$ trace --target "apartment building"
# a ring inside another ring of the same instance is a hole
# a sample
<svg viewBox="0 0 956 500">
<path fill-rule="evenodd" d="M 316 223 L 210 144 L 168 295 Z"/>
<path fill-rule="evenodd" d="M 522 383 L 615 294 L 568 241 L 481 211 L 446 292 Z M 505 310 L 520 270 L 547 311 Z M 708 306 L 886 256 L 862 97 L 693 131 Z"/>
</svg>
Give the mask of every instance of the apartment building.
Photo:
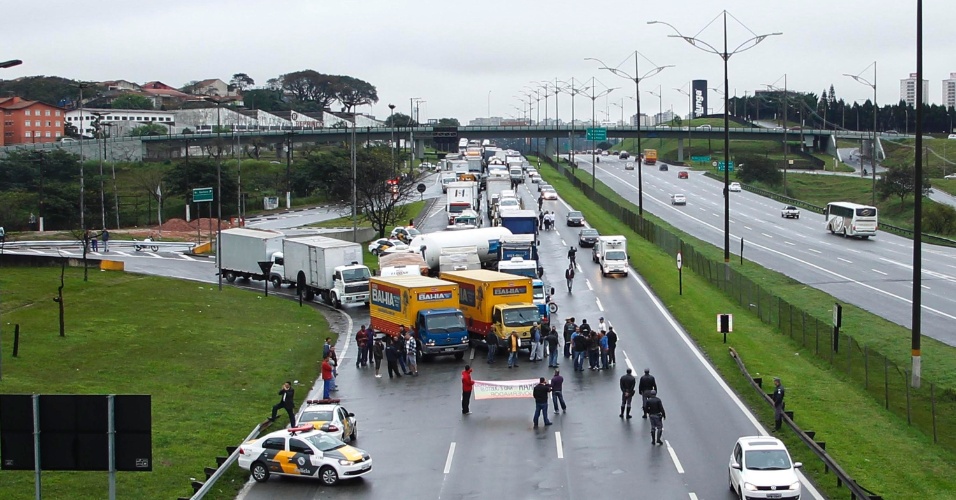
<svg viewBox="0 0 956 500">
<path fill-rule="evenodd" d="M 3 115 L 0 125 L 0 146 L 20 144 L 43 143 L 54 142 L 64 135 L 65 123 L 64 117 L 65 109 L 38 101 L 25 100 L 19 97 L 5 97 L 0 99 L 0 109 Z"/>
<path fill-rule="evenodd" d="M 910 73 L 909 78 L 901 79 L 900 82 L 900 100 L 905 102 L 907 105 L 915 107 L 916 101 L 917 77 L 916 73 Z M 924 102 L 928 103 L 929 101 L 928 93 L 929 89 L 929 85 L 928 80 L 923 79 L 922 82 L 922 92 Z"/>
<path fill-rule="evenodd" d="M 952 108 L 956 107 L 956 73 L 950 73 L 949 79 L 944 79 L 942 82 L 942 104 L 948 108 Z"/>
</svg>

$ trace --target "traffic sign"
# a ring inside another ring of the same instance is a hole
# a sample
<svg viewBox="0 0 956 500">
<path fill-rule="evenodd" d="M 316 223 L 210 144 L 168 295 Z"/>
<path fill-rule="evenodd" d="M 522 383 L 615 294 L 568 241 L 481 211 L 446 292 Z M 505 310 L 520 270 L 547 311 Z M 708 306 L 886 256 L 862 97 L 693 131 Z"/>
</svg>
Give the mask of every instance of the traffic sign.
<svg viewBox="0 0 956 500">
<path fill-rule="evenodd" d="M 725 166 L 727 162 L 721 161 L 715 163 L 717 163 L 717 170 L 720 171 L 724 171 Z M 734 171 L 734 163 L 730 161 L 729 166 L 729 171 L 732 172 Z"/>
<path fill-rule="evenodd" d="M 683 253 L 679 252 L 677 254 L 677 268 L 678 270 L 682 269 L 682 254 Z"/>
<path fill-rule="evenodd" d="M 588 128 L 586 131 L 586 139 L 596 141 L 603 141 L 607 140 L 607 128 Z"/>
<path fill-rule="evenodd" d="M 707 156 L 692 156 L 691 159 L 693 162 L 697 162 L 704 163 L 711 161 L 711 157 L 709 155 Z"/>
<path fill-rule="evenodd" d="M 210 188 L 193 188 L 193 202 L 212 202 L 214 197 L 213 192 L 213 188 L 209 187 Z"/>
</svg>

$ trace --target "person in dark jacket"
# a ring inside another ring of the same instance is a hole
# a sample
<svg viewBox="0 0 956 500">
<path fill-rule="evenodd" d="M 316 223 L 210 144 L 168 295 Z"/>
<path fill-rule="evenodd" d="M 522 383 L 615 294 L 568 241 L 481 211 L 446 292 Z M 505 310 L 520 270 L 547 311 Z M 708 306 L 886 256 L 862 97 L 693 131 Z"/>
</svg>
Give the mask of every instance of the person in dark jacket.
<svg viewBox="0 0 956 500">
<path fill-rule="evenodd" d="M 661 438 L 663 427 L 662 421 L 667 417 L 662 402 L 657 396 L 657 390 L 649 390 L 644 410 L 649 415 L 651 424 L 651 444 L 663 445 Z"/>
<path fill-rule="evenodd" d="M 784 413 L 785 404 L 784 400 L 785 394 L 785 388 L 782 386 L 780 378 L 774 377 L 774 383 L 775 387 L 772 396 L 774 407 L 775 430 L 780 430 Z"/>
<path fill-rule="evenodd" d="M 386 338 L 385 356 L 387 365 L 387 369 L 390 380 L 395 377 L 401 378 L 402 374 L 399 371 L 398 361 L 400 357 L 398 350 L 396 347 L 396 342 L 390 337 Z M 400 342 L 398 343 L 402 344 L 404 343 Z"/>
<path fill-rule="evenodd" d="M 607 333 L 608 357 L 609 364 L 613 366 L 616 364 L 616 356 L 615 351 L 618 338 L 617 333 L 615 332 L 613 327 L 610 327 Z"/>
<path fill-rule="evenodd" d="M 563 384 L 564 378 L 560 375 L 560 371 L 556 369 L 550 383 L 553 404 L 555 408 L 554 412 L 557 414 L 562 410 L 566 412 L 566 405 L 563 396 Z M 561 410 L 558 409 L 560 403 Z"/>
<path fill-rule="evenodd" d="M 642 409 L 646 407 L 646 403 L 649 391 L 652 390 L 657 391 L 658 389 L 654 376 L 649 374 L 649 368 L 644 368 L 644 375 L 639 379 L 638 391 L 642 397 Z M 645 409 L 642 418 L 647 418 L 647 413 Z"/>
<path fill-rule="evenodd" d="M 407 331 L 404 326 L 400 326 L 400 330 L 397 338 L 394 343 L 398 356 L 398 364 L 404 375 L 410 375 L 407 365 L 407 352 L 405 339 L 407 335 Z"/>
<path fill-rule="evenodd" d="M 571 338 L 572 334 L 577 330 L 577 326 L 574 322 L 574 318 L 572 317 L 566 319 L 563 332 L 564 340 L 564 358 L 571 358 L 571 349 L 572 345 Z"/>
<path fill-rule="evenodd" d="M 572 347 L 574 358 L 574 367 L 575 371 L 584 371 L 584 362 L 588 346 L 588 337 L 579 331 L 572 335 Z M 582 324 L 583 327 L 586 324 Z"/>
<path fill-rule="evenodd" d="M 599 336 L 597 332 L 591 330 L 588 340 L 588 358 L 589 368 L 593 371 L 599 370 L 600 344 Z"/>
<path fill-rule="evenodd" d="M 540 377 L 539 382 L 533 389 L 533 396 L 535 400 L 535 411 L 533 419 L 534 424 L 534 428 L 538 428 L 539 416 L 543 414 L 544 418 L 545 426 L 549 426 L 553 424 L 548 417 L 548 395 L 551 390 L 544 377 Z"/>
<path fill-rule="evenodd" d="M 487 359 L 487 364 L 493 364 L 495 360 L 496 352 L 498 347 L 499 341 L 498 337 L 493 333 L 488 333 L 485 338 L 488 350 Z"/>
<path fill-rule="evenodd" d="M 637 381 L 632 374 L 632 369 L 627 369 L 626 374 L 621 377 L 620 382 L 620 387 L 622 394 L 620 418 L 624 418 L 626 413 L 626 418 L 632 418 L 630 413 L 631 411 L 632 399 L 634 395 Z"/>
<path fill-rule="evenodd" d="M 567 282 L 567 286 L 569 293 L 572 293 L 572 289 L 575 272 L 572 263 L 568 268 L 565 273 L 565 277 Z"/>
<path fill-rule="evenodd" d="M 280 401 L 273 406 L 272 410 L 272 414 L 269 420 L 273 422 L 278 418 L 277 413 L 279 409 L 285 409 L 289 417 L 290 427 L 295 427 L 294 404 L 294 390 L 291 385 L 291 381 L 286 381 L 278 393 L 280 397 Z"/>
<path fill-rule="evenodd" d="M 472 392 L 474 384 L 474 382 L 471 377 L 472 369 L 469 365 L 465 365 L 464 369 L 461 373 L 462 377 L 462 414 L 471 414 L 469 407 Z"/>
<path fill-rule="evenodd" d="M 559 338 L 558 333 L 555 327 L 552 325 L 546 339 L 548 344 L 549 358 L 549 367 L 555 368 L 559 365 L 558 361 L 559 345 Z"/>
<path fill-rule="evenodd" d="M 385 346 L 381 338 L 376 338 L 372 344 L 372 358 L 374 362 L 375 372 L 375 378 L 381 378 L 380 371 L 380 366 L 385 353 Z"/>
</svg>

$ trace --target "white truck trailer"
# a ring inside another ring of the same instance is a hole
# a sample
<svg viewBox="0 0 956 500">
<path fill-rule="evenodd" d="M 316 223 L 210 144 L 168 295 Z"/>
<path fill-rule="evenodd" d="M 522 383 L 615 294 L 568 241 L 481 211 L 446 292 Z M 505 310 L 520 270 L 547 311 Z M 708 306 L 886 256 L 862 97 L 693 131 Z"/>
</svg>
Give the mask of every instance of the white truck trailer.
<svg viewBox="0 0 956 500">
<path fill-rule="evenodd" d="M 221 249 L 218 257 L 218 265 L 223 277 L 227 282 L 232 283 L 237 279 L 246 280 L 269 280 L 277 289 L 283 282 L 283 241 L 286 235 L 276 231 L 245 228 L 234 228 L 222 230 L 220 244 Z M 262 271 L 259 262 L 271 262 L 272 266 L 268 275 Z"/>
<path fill-rule="evenodd" d="M 422 234 L 413 239 L 409 246 L 412 249 L 421 252 L 429 268 L 436 272 L 440 267 L 440 258 L 445 247 L 476 247 L 479 258 L 483 266 L 488 266 L 497 261 L 498 257 L 498 248 L 502 237 L 512 236 L 511 230 L 501 227 L 488 227 L 484 228 L 455 231 L 444 231 Z"/>
<path fill-rule="evenodd" d="M 299 293 L 304 295 L 305 299 L 311 301 L 318 294 L 324 301 L 340 309 L 343 304 L 367 304 L 369 300 L 369 285 L 370 271 L 362 262 L 362 249 L 360 244 L 321 236 L 302 237 L 283 240 L 284 268 L 284 278 L 296 284 Z"/>
</svg>

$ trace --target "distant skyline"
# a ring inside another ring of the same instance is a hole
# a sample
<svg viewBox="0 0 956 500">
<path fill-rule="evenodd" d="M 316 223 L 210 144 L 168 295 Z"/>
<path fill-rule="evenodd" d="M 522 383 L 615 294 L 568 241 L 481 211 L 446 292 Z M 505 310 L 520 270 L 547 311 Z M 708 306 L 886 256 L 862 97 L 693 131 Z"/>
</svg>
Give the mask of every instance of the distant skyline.
<svg viewBox="0 0 956 500">
<path fill-rule="evenodd" d="M 110 0 L 91 2 L 86 9 L 62 0 L 46 0 L 41 7 L 23 2 L 4 6 L 5 24 L 0 60 L 23 59 L 21 66 L 0 70 L 0 79 L 42 75 L 97 81 L 123 79 L 141 84 L 156 79 L 178 88 L 191 81 L 217 77 L 227 82 L 234 73 L 248 73 L 260 87 L 270 78 L 305 69 L 360 78 L 376 86 L 380 102 L 358 108 L 383 120 L 389 115 L 388 103 L 395 104 L 397 112 L 410 113 L 410 98 L 422 98 L 421 120 L 454 117 L 465 123 L 479 116 L 521 117 L 526 106 L 518 97 L 536 82 L 560 80 L 596 81 L 598 88 L 619 88 L 595 103 L 597 119 L 615 121 L 635 114 L 634 82 L 613 75 L 586 58 L 598 58 L 633 75 L 635 49 L 651 61 L 640 58 L 641 74 L 657 65 L 675 65 L 641 82 L 641 111 L 652 116 L 662 108 L 683 116 L 688 112 L 688 99 L 674 88 L 687 88 L 691 79 L 707 79 L 709 87 L 723 87 L 723 65 L 720 56 L 705 53 L 676 37 L 668 26 L 646 24 L 654 19 L 672 24 L 683 33 L 722 48 L 721 9 L 729 11 L 728 32 L 730 50 L 754 34 L 783 33 L 729 59 L 729 94 L 742 97 L 771 84 L 782 86 L 785 72 L 790 90 L 819 93 L 833 85 L 837 96 L 849 102 L 872 99 L 873 89 L 842 75 L 849 72 L 873 81 L 872 61 L 877 63 L 878 104 L 896 104 L 900 98 L 900 81 L 915 72 L 915 4 L 888 0 L 804 1 L 798 3 L 689 0 L 651 4 L 611 0 L 598 4 L 559 0 L 547 2 L 510 2 L 490 0 L 476 4 L 431 0 L 340 2 L 240 0 L 170 1 L 158 6 Z M 951 28 L 956 25 L 956 2 L 924 2 L 924 78 L 930 82 L 926 103 L 942 104 L 942 81 L 956 71 L 956 60 L 951 51 Z M 590 117 L 591 100 L 580 96 L 575 102 L 576 118 Z M 567 94 L 560 94 L 560 119 L 570 121 L 571 100 Z M 721 108 L 721 95 L 711 90 L 708 101 L 715 112 Z M 554 119 L 555 98 L 548 98 L 548 116 Z M 541 119 L 545 117 L 545 102 L 541 100 Z"/>
</svg>

